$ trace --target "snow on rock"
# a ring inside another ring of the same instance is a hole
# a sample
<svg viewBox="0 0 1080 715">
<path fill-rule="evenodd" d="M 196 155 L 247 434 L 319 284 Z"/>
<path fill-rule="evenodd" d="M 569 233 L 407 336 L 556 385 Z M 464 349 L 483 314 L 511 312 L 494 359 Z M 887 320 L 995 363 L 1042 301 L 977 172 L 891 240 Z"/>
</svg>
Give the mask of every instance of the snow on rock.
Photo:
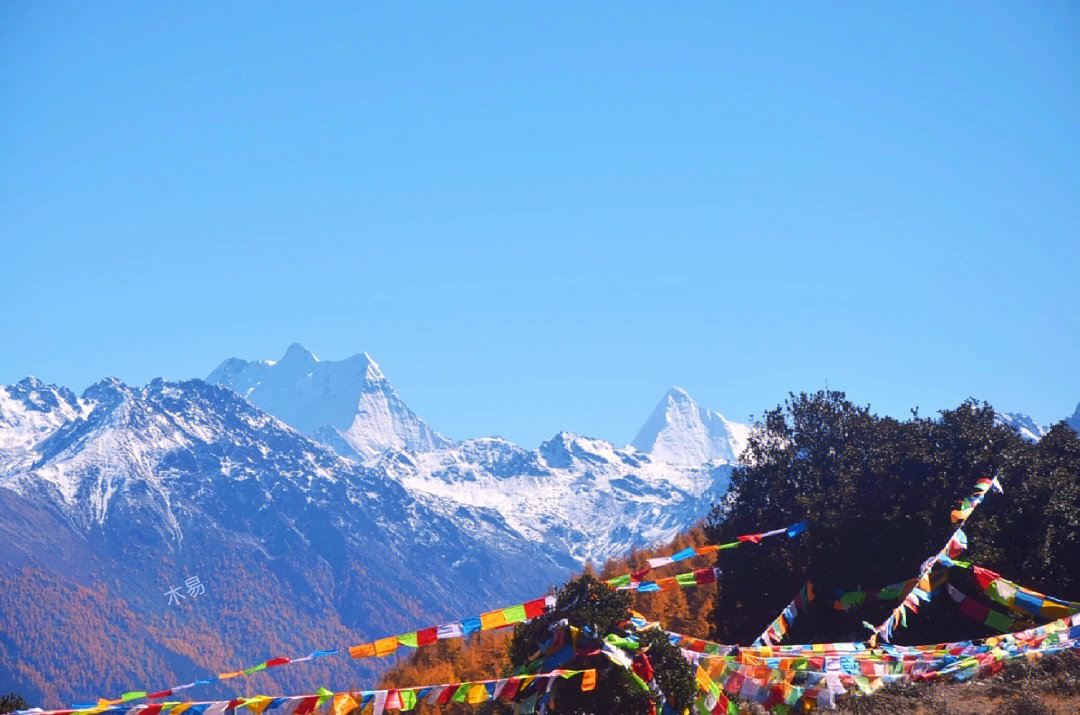
<svg viewBox="0 0 1080 715">
<path fill-rule="evenodd" d="M 29 379 L 0 389 L 0 565 L 18 581 L 10 598 L 0 599 L 0 621 L 13 642 L 40 642 L 43 627 L 58 642 L 80 642 L 79 654 L 42 649 L 19 651 L 17 662 L 0 647 L 0 682 L 18 683 L 24 693 L 32 683 L 51 682 L 57 669 L 74 671 L 82 652 L 109 652 L 120 636 L 148 682 L 191 681 L 224 660 L 247 663 L 270 647 L 286 652 L 324 642 L 354 643 L 533 598 L 567 577 L 577 564 L 548 546 L 523 537 L 495 510 L 409 490 L 382 470 L 368 468 L 297 431 L 226 388 L 198 380 L 129 386 L 111 378 L 101 381 L 77 398 L 67 390 Z M 53 698 L 77 699 L 100 687 L 118 692 L 133 685 L 124 665 L 108 662 L 79 684 L 62 677 Z M 25 613 L 65 614 L 69 594 L 106 599 L 109 617 L 134 626 L 103 630 L 78 617 L 24 618 Z M 196 573 L 209 585 L 208 596 L 173 607 L 161 594 Z M 227 634 L 218 651 L 192 662 L 184 645 L 192 634 Z M 335 679 L 356 677 L 356 664 L 342 663 Z"/>
<path fill-rule="evenodd" d="M 625 554 L 630 548 L 661 542 L 697 522 L 726 491 L 732 465 L 747 442 L 748 428 L 698 406 L 678 387 L 669 392 L 630 447 L 620 448 L 605 441 L 562 431 L 532 451 L 498 438 L 477 438 L 454 444 L 432 430 L 402 402 L 372 359 L 365 353 L 337 363 L 321 361 L 297 343 L 277 363 L 226 360 L 208 379 L 231 388 L 255 404 L 348 457 L 356 457 L 423 498 L 428 506 L 452 519 L 458 507 L 493 510 L 525 540 L 543 544 L 559 555 L 579 563 Z"/>
<path fill-rule="evenodd" d="M 1016 429 L 1023 438 L 1033 442 L 1037 442 L 1046 434 L 1048 430 L 1028 415 L 1020 413 L 1007 413 L 997 412 L 995 416 L 996 421 L 1000 423 Z"/>
<path fill-rule="evenodd" d="M 580 563 L 622 555 L 632 547 L 664 542 L 704 517 L 711 505 L 726 492 L 732 466 L 723 461 L 689 467 L 656 461 L 634 449 L 619 449 L 607 442 L 562 432 L 532 451 L 498 438 L 471 439 L 454 446 L 418 454 L 387 454 L 377 467 L 415 493 L 424 493 L 453 504 L 492 509 L 525 538 L 542 543 Z"/>
<path fill-rule="evenodd" d="M 660 402 L 632 442 L 632 446 L 658 460 L 674 465 L 689 466 L 701 465 L 714 460 L 735 462 L 745 447 L 749 436 L 749 426 L 728 420 L 718 413 L 700 408 L 685 391 L 674 386 Z"/>
<path fill-rule="evenodd" d="M 25 466 L 33 454 L 32 450 L 66 423 L 84 414 L 88 409 L 87 403 L 78 400 L 70 390 L 45 384 L 33 377 L 28 377 L 16 384 L 0 388 L 0 473 Z"/>
<path fill-rule="evenodd" d="M 276 416 L 296 429 L 334 447 L 339 453 L 365 461 L 374 460 L 390 449 L 422 451 L 449 446 L 451 442 L 434 430 L 408 408 L 367 352 L 339 361 L 321 361 L 299 343 L 293 343 L 279 361 L 248 361 L 232 358 L 225 361 L 208 376 L 207 381 L 228 387 L 262 409 Z"/>
<path fill-rule="evenodd" d="M 94 384 L 77 400 L 69 391 L 31 381 L 0 389 L 0 444 L 5 444 L 0 486 L 61 517 L 78 534 L 112 533 L 122 543 L 133 531 L 169 552 L 180 548 L 196 526 L 230 533 L 242 541 L 282 540 L 282 533 L 265 531 L 268 525 L 308 519 L 318 534 L 340 524 L 341 533 L 332 535 L 353 562 L 373 571 L 402 569 L 449 584 L 444 566 L 464 557 L 492 578 L 485 584 L 488 598 L 506 590 L 526 595 L 568 569 L 570 560 L 522 537 L 495 512 L 481 504 L 471 507 L 455 502 L 451 509 L 428 493 L 415 494 L 380 470 L 370 469 L 301 434 L 227 389 L 197 379 L 175 384 L 158 379 L 139 389 L 110 378 Z M 432 595 L 462 604 L 461 597 L 439 587 Z M 536 573 L 519 572 L 518 563 L 524 557 L 536 566 Z M 298 558 L 302 543 L 284 547 L 283 554 Z"/>
</svg>

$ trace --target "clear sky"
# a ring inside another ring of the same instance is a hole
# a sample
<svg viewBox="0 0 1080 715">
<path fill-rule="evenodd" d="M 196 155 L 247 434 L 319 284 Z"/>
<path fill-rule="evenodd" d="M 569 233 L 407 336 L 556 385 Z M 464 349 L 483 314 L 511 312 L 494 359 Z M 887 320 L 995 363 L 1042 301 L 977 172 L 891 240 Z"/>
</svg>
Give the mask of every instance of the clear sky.
<svg viewBox="0 0 1080 715">
<path fill-rule="evenodd" d="M 531 447 L 562 428 L 626 444 L 670 385 L 681 385 L 703 405 L 742 421 L 778 403 L 790 391 L 836 388 L 886 414 L 931 413 L 973 396 L 1050 423 L 1071 413 L 1080 399 L 1080 11 L 1075 3 L 495 3 L 28 3 L 0 2 L 0 384 L 31 374 L 80 390 L 109 374 L 140 385 L 153 377 L 203 377 L 225 357 L 277 358 L 296 340 L 327 360 L 369 351 L 413 409 L 455 439 L 497 433 Z"/>
</svg>

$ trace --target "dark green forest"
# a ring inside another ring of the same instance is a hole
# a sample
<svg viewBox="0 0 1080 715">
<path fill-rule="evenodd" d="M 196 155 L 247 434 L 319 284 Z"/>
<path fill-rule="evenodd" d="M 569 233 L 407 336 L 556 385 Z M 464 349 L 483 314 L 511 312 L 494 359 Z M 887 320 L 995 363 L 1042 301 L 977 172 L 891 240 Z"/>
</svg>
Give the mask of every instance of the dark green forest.
<svg viewBox="0 0 1080 715">
<path fill-rule="evenodd" d="M 897 602 L 872 599 L 846 612 L 833 608 L 833 591 L 874 590 L 916 576 L 922 562 L 941 548 L 955 527 L 949 516 L 980 478 L 998 477 L 1005 494 L 991 492 L 964 527 L 970 547 L 963 557 L 1028 587 L 1059 598 L 1080 601 L 1080 439 L 1071 427 L 1060 422 L 1038 443 L 1027 442 L 1015 430 L 996 421 L 993 407 L 972 400 L 930 419 L 913 412 L 909 420 L 881 417 L 847 399 L 841 391 L 796 394 L 758 421 L 726 499 L 712 508 L 706 526 L 712 544 L 806 518 L 811 526 L 803 537 L 719 552 L 718 564 L 724 571 L 713 605 L 711 637 L 720 642 L 750 644 L 809 579 L 817 596 L 809 608 L 800 614 L 785 641 L 795 643 L 863 640 L 870 634 L 861 622 L 881 623 Z M 913 644 L 993 635 L 985 625 L 963 618 L 949 597 L 940 595 L 908 617 L 908 628 L 898 630 L 893 642 Z M 948 581 L 961 591 L 988 604 L 967 569 L 951 568 Z"/>
</svg>

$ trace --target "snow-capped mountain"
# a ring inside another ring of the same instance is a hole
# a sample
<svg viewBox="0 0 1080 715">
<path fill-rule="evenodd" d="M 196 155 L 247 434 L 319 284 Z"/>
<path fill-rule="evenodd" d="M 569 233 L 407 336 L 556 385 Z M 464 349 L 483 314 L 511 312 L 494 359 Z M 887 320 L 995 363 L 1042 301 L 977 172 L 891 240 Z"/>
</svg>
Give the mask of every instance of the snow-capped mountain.
<svg viewBox="0 0 1080 715">
<path fill-rule="evenodd" d="M 747 425 L 728 420 L 718 413 L 700 408 L 685 391 L 674 386 L 660 402 L 632 442 L 633 448 L 651 455 L 653 459 L 680 466 L 698 466 L 712 461 L 735 462 L 745 447 L 749 436 L 749 429 Z"/>
<path fill-rule="evenodd" d="M 435 431 L 407 407 L 367 353 L 362 353 L 341 361 L 321 361 L 301 344 L 293 343 L 279 361 L 247 361 L 236 358 L 227 359 L 208 376 L 207 382 L 226 386 L 298 430 L 334 447 L 338 452 L 364 461 L 374 459 L 390 449 L 424 451 L 449 446 L 452 442 Z"/>
<path fill-rule="evenodd" d="M 563 432 L 531 451 L 494 437 L 449 443 L 407 408 L 367 355 L 324 364 L 296 345 L 277 364 L 226 361 L 213 375 L 248 394 L 199 380 L 130 386 L 110 377 L 79 395 L 31 378 L 0 389 L 0 567 L 9 577 L 0 598 L 0 690 L 10 687 L 48 705 L 155 684 L 183 682 L 270 655 L 293 655 L 323 645 L 338 647 L 535 597 L 588 560 L 596 561 L 669 538 L 701 519 L 727 489 L 731 466 L 720 458 L 694 465 L 671 463 L 646 452 Z M 312 678 L 356 679 L 355 663 L 328 659 L 303 671 L 284 669 L 251 684 L 255 689 L 278 690 L 308 686 Z M 319 433 L 318 425 L 331 426 L 366 462 L 347 457 L 299 431 Z M 171 604 L 163 595 L 196 575 L 206 584 L 207 594 Z M 283 413 L 273 416 L 249 401 L 256 398 Z M 684 396 L 683 410 L 698 409 Z"/>
<path fill-rule="evenodd" d="M 368 354 L 337 362 L 321 362 L 301 345 L 293 344 L 278 362 L 225 361 L 207 379 L 231 388 L 300 431 L 313 435 L 346 456 L 357 457 L 418 494 L 435 496 L 446 504 L 494 509 L 523 538 L 542 543 L 579 562 L 619 555 L 636 546 L 665 540 L 703 517 L 713 502 L 726 491 L 731 465 L 744 446 L 750 428 L 698 407 L 685 391 L 675 387 L 665 396 L 630 447 L 620 448 L 607 442 L 562 432 L 533 451 L 498 438 L 479 438 L 453 444 L 433 430 L 403 403 Z"/>
<path fill-rule="evenodd" d="M 1030 441 L 1037 442 L 1046 434 L 1048 430 L 1028 415 L 1021 413 L 1010 413 L 996 412 L 996 418 L 999 423 L 1006 425 L 1015 429 L 1019 432 L 1021 436 Z"/>
<path fill-rule="evenodd" d="M 198 380 L 176 383 L 157 380 L 139 389 L 108 378 L 79 396 L 30 378 L 0 390 L 0 564 L 6 580 L 0 595 L 0 690 L 14 688 L 37 702 L 54 704 L 147 686 L 177 684 L 271 655 L 294 655 L 320 647 L 338 647 L 535 597 L 567 575 L 574 563 L 546 546 L 521 537 L 495 509 L 449 502 L 431 493 L 414 493 L 382 470 L 367 468 L 306 437 L 228 389 Z M 332 677 L 340 683 L 373 677 L 369 669 L 346 658 L 273 673 L 274 679 L 244 685 L 261 690 L 309 687 L 312 678 Z M 171 605 L 162 594 L 199 576 L 207 593 Z"/>
</svg>

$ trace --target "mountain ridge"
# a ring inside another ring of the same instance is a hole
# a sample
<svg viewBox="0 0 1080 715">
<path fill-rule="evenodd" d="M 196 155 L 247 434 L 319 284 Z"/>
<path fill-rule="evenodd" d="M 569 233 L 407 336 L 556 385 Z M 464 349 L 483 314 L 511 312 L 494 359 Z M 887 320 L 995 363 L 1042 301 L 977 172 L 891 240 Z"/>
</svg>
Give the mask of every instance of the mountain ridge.
<svg viewBox="0 0 1080 715">
<path fill-rule="evenodd" d="M 422 451 L 450 445 L 451 441 L 435 431 L 405 405 L 373 359 L 365 351 L 339 361 L 321 361 L 310 351 L 298 343 L 292 343 L 278 361 L 248 361 L 233 357 L 224 361 L 207 376 L 207 382 L 224 385 L 302 432 L 333 446 L 341 453 L 364 461 L 376 458 L 389 449 L 401 448 Z"/>
<path fill-rule="evenodd" d="M 229 389 L 197 380 L 180 382 L 152 381 L 140 389 L 106 378 L 79 395 L 30 379 L 0 390 L 0 535 L 0 564 L 9 581 L 0 598 L 0 684 L 52 705 L 144 685 L 146 680 L 167 685 L 230 669 L 273 647 L 276 655 L 294 655 L 313 644 L 345 645 L 538 595 L 576 565 L 544 545 L 522 539 L 495 510 L 448 503 L 433 495 L 414 493 L 382 472 L 343 457 L 259 409 Z M 342 680 L 372 669 L 345 659 L 302 673 L 285 668 L 253 683 L 260 688 L 303 687 L 313 673 Z M 169 605 L 162 594 L 193 576 L 203 577 L 208 596 Z M 90 604 L 110 618 L 100 619 L 85 611 Z"/>
</svg>

